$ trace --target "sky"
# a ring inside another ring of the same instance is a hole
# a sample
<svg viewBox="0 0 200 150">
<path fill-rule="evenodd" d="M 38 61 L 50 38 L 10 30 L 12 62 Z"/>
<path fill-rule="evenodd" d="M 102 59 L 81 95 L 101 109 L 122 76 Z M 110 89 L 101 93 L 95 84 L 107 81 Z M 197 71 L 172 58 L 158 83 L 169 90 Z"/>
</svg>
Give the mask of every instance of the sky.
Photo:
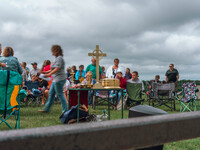
<svg viewBox="0 0 200 150">
<path fill-rule="evenodd" d="M 153 79 L 156 74 L 160 74 L 162 81 L 165 77 L 165 73 L 169 68 L 169 64 L 173 63 L 180 74 L 180 79 L 200 79 L 200 0 L 107 0 L 38 0 L 0 0 L 0 42 L 3 48 L 10 45 L 14 50 L 15 56 L 20 62 L 25 61 L 32 70 L 31 62 L 37 62 L 40 68 L 44 60 L 48 59 L 52 61 L 55 60 L 50 51 L 52 44 L 60 44 L 64 52 L 65 67 L 74 65 L 78 66 L 82 64 L 86 67 L 91 63 L 91 57 L 87 54 L 93 51 L 97 44 L 103 52 L 108 55 L 100 61 L 100 65 L 105 66 L 106 70 L 113 62 L 114 58 L 119 58 L 121 66 L 125 68 L 129 67 L 132 71 L 139 71 L 139 78 L 143 80 L 148 80 Z"/>
</svg>

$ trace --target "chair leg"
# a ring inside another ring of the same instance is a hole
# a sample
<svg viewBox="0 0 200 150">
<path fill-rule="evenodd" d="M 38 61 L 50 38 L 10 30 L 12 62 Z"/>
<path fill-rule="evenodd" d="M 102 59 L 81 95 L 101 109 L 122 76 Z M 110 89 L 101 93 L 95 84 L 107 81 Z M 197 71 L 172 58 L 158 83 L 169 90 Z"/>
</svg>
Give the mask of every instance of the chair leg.
<svg viewBox="0 0 200 150">
<path fill-rule="evenodd" d="M 16 129 L 20 129 L 20 110 L 17 110 L 15 114 L 16 123 L 15 128 Z"/>
<path fill-rule="evenodd" d="M 176 103 L 174 98 L 174 111 L 176 111 Z"/>
</svg>

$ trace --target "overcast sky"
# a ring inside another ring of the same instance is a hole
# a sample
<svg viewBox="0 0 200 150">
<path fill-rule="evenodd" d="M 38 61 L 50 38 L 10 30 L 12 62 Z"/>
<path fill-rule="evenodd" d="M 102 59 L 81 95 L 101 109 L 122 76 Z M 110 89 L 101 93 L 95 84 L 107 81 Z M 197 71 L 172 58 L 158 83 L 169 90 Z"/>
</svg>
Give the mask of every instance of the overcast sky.
<svg viewBox="0 0 200 150">
<path fill-rule="evenodd" d="M 141 80 L 153 79 L 155 74 L 159 74 L 163 80 L 165 73 L 168 68 L 170 63 L 174 63 L 180 74 L 180 79 L 200 79 L 200 0 L 105 0 L 14 0 L 0 0 L 0 42 L 3 48 L 7 46 L 13 47 L 16 56 L 20 62 L 25 61 L 32 70 L 30 63 L 37 61 L 40 67 L 45 59 L 53 60 L 50 49 L 53 44 L 59 44 L 63 49 L 66 66 L 85 64 L 85 67 L 92 62 L 87 53 L 93 51 L 98 44 L 100 48 L 107 56 L 100 61 L 100 65 L 107 67 L 113 64 L 113 58 L 120 58 L 120 64 L 125 67 L 130 67 L 131 71 L 138 70 Z"/>
</svg>

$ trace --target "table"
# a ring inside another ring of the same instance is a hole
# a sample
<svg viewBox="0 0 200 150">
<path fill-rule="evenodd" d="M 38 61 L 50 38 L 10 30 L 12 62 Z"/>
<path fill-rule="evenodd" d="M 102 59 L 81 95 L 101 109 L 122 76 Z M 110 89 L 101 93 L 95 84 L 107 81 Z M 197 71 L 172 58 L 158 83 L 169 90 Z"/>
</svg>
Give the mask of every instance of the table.
<svg viewBox="0 0 200 150">
<path fill-rule="evenodd" d="M 80 91 L 91 91 L 91 90 L 95 91 L 99 91 L 103 90 L 108 92 L 108 120 L 110 120 L 110 105 L 109 101 L 110 101 L 109 95 L 109 91 L 113 91 L 112 90 L 116 91 L 120 91 L 122 94 L 122 110 L 121 108 L 122 112 L 122 120 L 123 118 L 123 90 L 125 89 L 121 88 L 115 88 L 103 89 L 105 88 L 101 89 L 97 89 L 85 88 L 70 88 L 67 90 L 72 91 L 77 91 L 78 100 L 78 104 L 77 117 L 77 124 L 79 121 L 79 112 L 80 98 Z M 70 98 L 70 93 L 69 96 Z"/>
</svg>

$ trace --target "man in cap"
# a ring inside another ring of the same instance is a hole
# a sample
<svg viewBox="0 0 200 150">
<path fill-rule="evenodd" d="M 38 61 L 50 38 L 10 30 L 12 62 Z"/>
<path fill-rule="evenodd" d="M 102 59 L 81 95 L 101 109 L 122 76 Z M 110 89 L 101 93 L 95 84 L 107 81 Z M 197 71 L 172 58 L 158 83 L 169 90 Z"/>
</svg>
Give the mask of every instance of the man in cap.
<svg viewBox="0 0 200 150">
<path fill-rule="evenodd" d="M 38 63 L 35 62 L 31 63 L 31 64 L 33 68 L 30 72 L 30 77 L 34 76 L 32 75 L 37 75 L 37 73 L 38 73 L 40 69 L 38 67 L 37 69 L 37 64 Z"/>
</svg>

